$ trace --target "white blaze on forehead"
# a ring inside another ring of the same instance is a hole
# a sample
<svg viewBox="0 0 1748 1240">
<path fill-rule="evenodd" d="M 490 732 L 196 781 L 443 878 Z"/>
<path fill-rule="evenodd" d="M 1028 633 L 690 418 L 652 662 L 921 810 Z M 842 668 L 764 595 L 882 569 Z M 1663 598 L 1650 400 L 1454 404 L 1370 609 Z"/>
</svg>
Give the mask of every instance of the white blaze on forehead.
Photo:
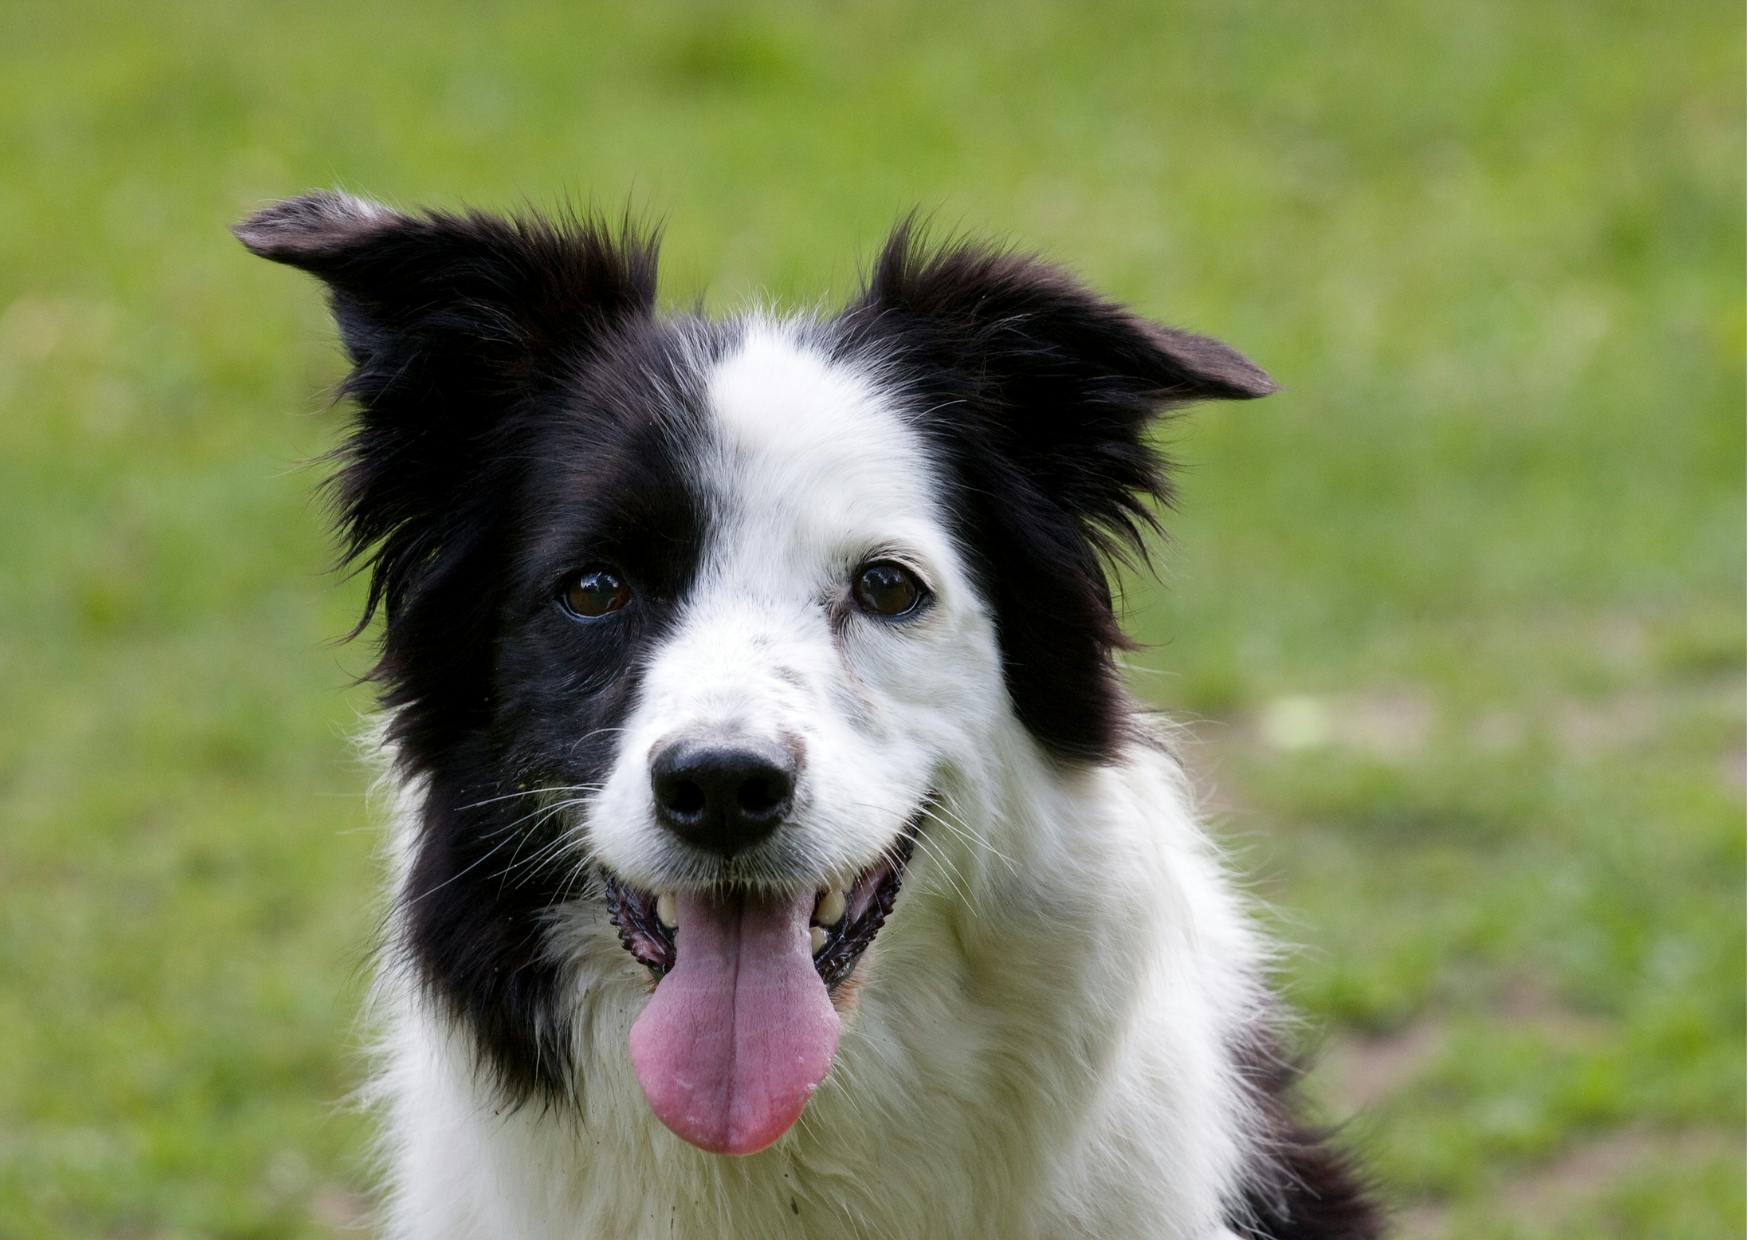
<svg viewBox="0 0 1748 1240">
<path fill-rule="evenodd" d="M 589 810 L 590 837 L 603 863 L 635 885 L 654 888 L 696 881 L 696 863 L 652 822 L 648 757 L 656 745 L 679 735 L 759 736 L 801 746 L 805 758 L 796 819 L 776 836 L 767 864 L 805 877 L 810 891 L 865 870 L 881 857 L 916 812 L 949 754 L 977 754 L 1007 710 L 996 632 L 951 532 L 952 490 L 902 394 L 871 366 L 834 360 L 810 324 L 756 321 L 699 375 L 707 425 L 687 445 L 705 529 L 697 571 L 672 622 L 645 659 L 638 703 L 626 720 L 614 769 Z M 883 555 L 905 559 L 926 579 L 934 598 L 915 624 L 889 625 L 858 614 L 852 603 L 854 572 L 864 558 Z"/>
<path fill-rule="evenodd" d="M 922 436 L 905 422 L 890 393 L 862 368 L 836 361 L 803 339 L 795 327 L 754 321 L 737 347 L 719 362 L 708 379 L 708 404 L 719 425 L 721 455 L 710 468 L 715 500 L 727 503 L 729 523 L 770 524 L 759 533 L 779 543 L 763 547 L 764 553 L 858 554 L 887 545 L 910 546 L 929 554 L 945 549 L 935 485 Z"/>
</svg>

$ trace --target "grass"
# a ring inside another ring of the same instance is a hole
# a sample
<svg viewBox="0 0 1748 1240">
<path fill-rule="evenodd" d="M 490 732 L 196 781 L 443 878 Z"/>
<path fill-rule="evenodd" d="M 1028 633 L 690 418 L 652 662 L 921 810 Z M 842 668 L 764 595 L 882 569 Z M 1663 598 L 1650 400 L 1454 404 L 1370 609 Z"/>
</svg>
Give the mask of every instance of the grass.
<svg viewBox="0 0 1748 1240">
<path fill-rule="evenodd" d="M 631 201 L 670 220 L 664 277 L 673 302 L 840 297 L 893 217 L 910 205 L 1053 252 L 1142 309 L 1233 339 L 1288 388 L 1264 404 L 1198 413 L 1169 432 L 1186 471 L 1162 585 L 1131 584 L 1138 688 L 1196 724 L 1195 764 L 1228 837 L 1295 951 L 1284 979 L 1324 1048 L 1315 1091 L 1366 1146 L 1414 1237 L 1724 1236 L 1743 1231 L 1743 24 L 1739 5 L 1399 0 L 1362 9 L 1253 3 L 801 7 L 649 4 L 618 12 L 425 4 L 113 5 L 17 0 L 0 23 L 0 686 L 0 1237 L 301 1237 L 343 1234 L 367 1184 L 364 1125 L 340 1104 L 355 1081 L 360 965 L 376 919 L 375 834 L 347 739 L 368 697 L 349 685 L 367 651 L 332 647 L 359 595 L 318 575 L 329 554 L 305 468 L 339 425 L 320 397 L 340 368 L 314 287 L 242 255 L 224 225 L 271 196 L 334 183 L 402 202 Z"/>
</svg>

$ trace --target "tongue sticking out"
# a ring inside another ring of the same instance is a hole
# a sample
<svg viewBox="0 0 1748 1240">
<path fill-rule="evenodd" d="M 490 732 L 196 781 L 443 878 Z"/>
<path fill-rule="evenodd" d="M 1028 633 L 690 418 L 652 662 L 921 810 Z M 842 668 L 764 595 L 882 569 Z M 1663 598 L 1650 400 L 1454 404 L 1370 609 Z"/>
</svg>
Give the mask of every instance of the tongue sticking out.
<svg viewBox="0 0 1748 1240">
<path fill-rule="evenodd" d="M 815 898 L 807 892 L 793 898 L 735 897 L 720 903 L 685 895 L 677 896 L 676 960 L 630 1031 L 630 1054 L 634 1070 L 653 1112 L 668 1128 L 689 1142 L 711 1152 L 747 1155 L 769 1146 L 791 1127 L 831 1065 L 839 1037 L 839 1020 L 809 952 L 809 923 Z"/>
</svg>

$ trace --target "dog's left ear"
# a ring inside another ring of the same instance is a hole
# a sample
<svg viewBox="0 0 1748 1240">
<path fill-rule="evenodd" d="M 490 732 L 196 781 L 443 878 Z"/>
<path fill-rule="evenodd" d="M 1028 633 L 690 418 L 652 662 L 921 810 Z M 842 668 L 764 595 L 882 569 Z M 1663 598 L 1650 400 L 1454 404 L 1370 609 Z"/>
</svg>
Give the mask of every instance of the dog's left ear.
<svg viewBox="0 0 1748 1240">
<path fill-rule="evenodd" d="M 1241 353 L 1218 340 L 1154 323 L 1100 296 L 1062 269 L 1024 255 L 969 243 L 931 251 L 919 244 L 908 221 L 886 243 L 862 296 L 846 315 L 852 336 L 877 336 L 896 348 L 908 380 L 955 404 L 943 417 L 980 452 L 994 452 L 1055 503 L 1076 514 L 1101 550 L 1137 549 L 1140 529 L 1152 523 L 1143 499 L 1169 500 L 1169 483 L 1146 435 L 1152 421 L 1165 411 L 1208 399 L 1255 399 L 1277 390 L 1273 380 Z"/>
<path fill-rule="evenodd" d="M 1009 691 L 1021 719 L 1049 749 L 1068 756 L 1098 756 L 1113 751 L 1124 713 L 1111 662 L 1111 651 L 1126 644 L 1117 622 L 1103 561 L 1130 553 L 1145 558 L 1145 536 L 1156 524 L 1155 505 L 1171 501 L 1165 463 L 1152 444 L 1150 425 L 1164 411 L 1206 399 L 1254 399 L 1276 390 L 1272 379 L 1237 351 L 1217 340 L 1155 324 L 1096 294 L 1060 268 L 1011 252 L 967 243 L 933 251 L 918 244 L 907 222 L 887 241 L 862 294 L 842 319 L 848 347 L 897 380 L 959 489 L 954 499 L 965 540 L 979 559 L 1001 634 Z M 1036 606 L 1040 590 L 1051 605 Z"/>
</svg>

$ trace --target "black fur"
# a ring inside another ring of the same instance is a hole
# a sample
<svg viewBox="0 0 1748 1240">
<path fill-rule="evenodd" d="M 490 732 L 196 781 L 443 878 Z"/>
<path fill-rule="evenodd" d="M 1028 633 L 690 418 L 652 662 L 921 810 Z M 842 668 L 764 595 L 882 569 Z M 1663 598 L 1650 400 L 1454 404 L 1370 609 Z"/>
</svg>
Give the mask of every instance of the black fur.
<svg viewBox="0 0 1748 1240">
<path fill-rule="evenodd" d="M 354 369 L 343 386 L 359 407 L 333 482 L 346 559 L 371 573 L 361 631 L 379 605 L 385 614 L 380 658 L 371 674 L 394 713 L 391 734 L 408 773 L 428 778 L 420 838 L 403 893 L 404 952 L 428 991 L 471 1027 L 484 1061 L 514 1099 L 563 1096 L 571 1054 L 557 996 L 558 972 L 543 951 L 547 914 L 583 877 L 558 840 L 547 790 L 600 782 L 612 760 L 615 730 L 632 707 L 643 649 L 660 637 L 684 594 L 703 538 L 704 509 L 682 475 L 682 460 L 702 421 L 692 362 L 719 347 L 708 329 L 654 320 L 655 245 L 587 221 L 504 220 L 484 215 L 404 217 L 323 193 L 271 207 L 237 229 L 250 250 L 322 277 Z M 631 577 L 637 597 L 624 612 L 588 625 L 566 616 L 554 602 L 567 574 L 605 562 Z"/>
<path fill-rule="evenodd" d="M 1264 1122 L 1262 1141 L 1253 1154 L 1245 1197 L 1229 1214 L 1228 1227 L 1245 1240 L 1378 1240 L 1386 1234 L 1385 1221 L 1372 1186 L 1354 1159 L 1332 1141 L 1333 1131 L 1306 1124 L 1298 1118 L 1299 1066 L 1277 1053 L 1272 1035 L 1262 1033 L 1235 1053 L 1241 1070 L 1251 1088 Z"/>
<path fill-rule="evenodd" d="M 615 241 L 594 221 L 507 220 L 482 214 L 408 216 L 370 208 L 338 194 L 318 193 L 271 206 L 238 225 L 237 236 L 256 254 L 306 270 L 323 279 L 352 369 L 341 390 L 357 402 L 358 415 L 331 485 L 342 530 L 344 561 L 369 568 L 369 590 L 359 632 L 381 605 L 387 612 L 381 661 L 372 676 L 386 685 L 385 704 L 400 708 L 394 735 L 417 768 L 478 725 L 489 689 L 481 666 L 456 657 L 489 639 L 507 529 L 503 502 L 520 476 L 536 423 L 549 417 L 555 387 L 628 324 L 649 324 L 655 293 L 654 239 Z"/>
<path fill-rule="evenodd" d="M 1047 748 L 1061 757 L 1097 760 L 1116 756 L 1128 716 L 1111 655 L 1127 643 L 1115 617 L 1106 561 L 1146 556 L 1146 535 L 1156 529 L 1155 504 L 1169 504 L 1171 493 L 1164 462 L 1150 441 L 1151 423 L 1164 411 L 1197 400 L 1254 398 L 1275 390 L 1265 373 L 1222 342 L 1155 325 L 1092 293 L 1067 273 L 1029 257 L 965 244 L 932 252 L 919 245 L 908 222 L 897 229 L 878 258 L 864 294 L 843 318 L 843 349 L 875 359 L 900 381 L 955 481 L 953 515 L 996 614 L 1009 692 L 1019 717 Z"/>
</svg>

